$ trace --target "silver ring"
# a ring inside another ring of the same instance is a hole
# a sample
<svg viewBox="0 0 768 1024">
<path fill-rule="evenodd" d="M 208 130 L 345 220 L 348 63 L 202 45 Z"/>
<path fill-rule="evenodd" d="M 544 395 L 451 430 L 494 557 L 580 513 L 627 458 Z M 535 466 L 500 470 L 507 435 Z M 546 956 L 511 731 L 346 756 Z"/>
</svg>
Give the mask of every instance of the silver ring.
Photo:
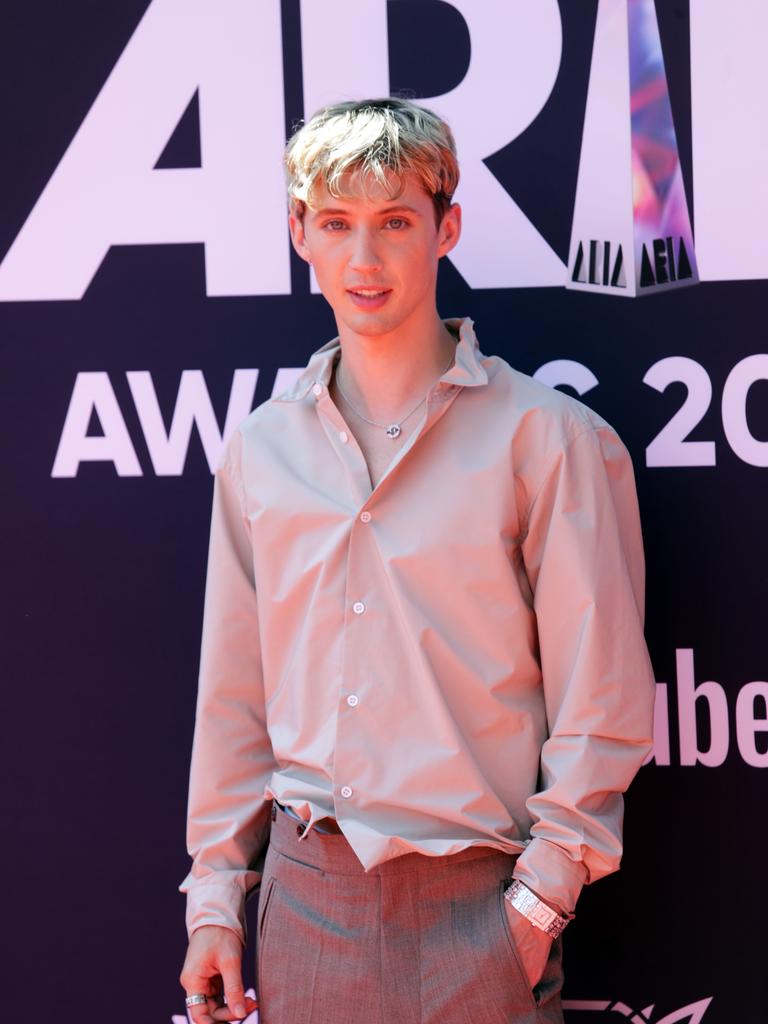
<svg viewBox="0 0 768 1024">
<path fill-rule="evenodd" d="M 206 1003 L 209 997 L 205 994 L 199 993 L 197 994 L 193 994 L 185 998 L 185 1002 L 186 1006 L 190 1006 L 195 1005 L 202 1004 Z"/>
</svg>

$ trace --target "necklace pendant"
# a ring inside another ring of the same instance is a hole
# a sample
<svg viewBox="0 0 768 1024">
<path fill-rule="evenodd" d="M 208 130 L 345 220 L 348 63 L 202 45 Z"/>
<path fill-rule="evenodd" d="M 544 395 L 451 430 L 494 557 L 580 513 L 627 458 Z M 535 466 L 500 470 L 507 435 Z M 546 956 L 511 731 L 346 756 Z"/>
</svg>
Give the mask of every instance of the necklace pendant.
<svg viewBox="0 0 768 1024">
<path fill-rule="evenodd" d="M 394 438 L 398 437 L 401 432 L 401 428 L 399 424 L 394 423 L 390 425 L 386 428 L 386 433 L 389 437 Z"/>
</svg>

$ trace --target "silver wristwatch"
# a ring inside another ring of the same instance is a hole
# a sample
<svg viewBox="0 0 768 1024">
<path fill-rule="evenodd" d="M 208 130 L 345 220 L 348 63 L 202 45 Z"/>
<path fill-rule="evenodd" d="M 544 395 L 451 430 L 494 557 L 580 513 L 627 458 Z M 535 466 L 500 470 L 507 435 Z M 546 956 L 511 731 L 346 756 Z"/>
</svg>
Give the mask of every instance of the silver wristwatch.
<svg viewBox="0 0 768 1024">
<path fill-rule="evenodd" d="M 531 922 L 535 926 L 549 935 L 553 938 L 557 938 L 574 915 L 562 916 L 540 899 L 526 886 L 515 878 L 504 893 L 504 898 L 510 902 L 513 907 Z"/>
</svg>

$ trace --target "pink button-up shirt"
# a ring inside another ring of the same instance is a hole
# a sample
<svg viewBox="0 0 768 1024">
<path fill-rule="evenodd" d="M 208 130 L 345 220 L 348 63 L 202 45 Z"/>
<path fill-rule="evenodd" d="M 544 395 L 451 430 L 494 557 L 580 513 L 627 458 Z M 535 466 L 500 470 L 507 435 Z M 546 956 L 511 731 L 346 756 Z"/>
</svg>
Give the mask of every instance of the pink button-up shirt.
<svg viewBox="0 0 768 1024">
<path fill-rule="evenodd" d="M 614 428 L 587 406 L 480 352 L 470 319 L 445 321 L 459 335 L 454 363 L 430 389 L 419 421 L 375 488 L 352 432 L 329 395 L 328 384 L 341 347 L 337 337 L 317 350 L 292 388 L 256 407 L 229 439 L 215 476 L 198 695 L 189 789 L 187 840 L 192 867 L 178 889 L 187 894 L 187 931 L 208 923 L 229 926 L 245 939 L 244 899 L 261 880 L 273 797 L 311 823 L 332 814 L 366 869 L 409 851 L 441 856 L 478 843 L 519 855 L 514 875 L 545 897 L 572 911 L 582 885 L 617 869 L 621 853 L 622 796 L 651 746 L 654 677 L 644 638 L 644 557 L 632 462 Z"/>
</svg>

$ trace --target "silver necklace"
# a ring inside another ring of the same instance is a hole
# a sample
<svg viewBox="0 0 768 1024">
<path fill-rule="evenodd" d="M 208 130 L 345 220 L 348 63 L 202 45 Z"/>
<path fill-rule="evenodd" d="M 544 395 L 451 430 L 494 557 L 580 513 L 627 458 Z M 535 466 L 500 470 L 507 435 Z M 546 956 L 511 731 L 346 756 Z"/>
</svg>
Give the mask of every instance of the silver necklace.
<svg viewBox="0 0 768 1024">
<path fill-rule="evenodd" d="M 335 379 L 336 385 L 347 403 L 355 414 L 366 422 L 372 425 L 383 428 L 388 436 L 393 439 L 398 437 L 401 432 L 401 425 L 427 398 L 426 394 L 409 413 L 400 418 L 400 422 L 394 422 L 390 424 L 381 424 L 369 419 L 361 414 L 353 405 L 344 391 L 341 386 L 339 378 L 338 367 Z M 454 362 L 455 353 L 442 373 L 444 374 Z"/>
</svg>

